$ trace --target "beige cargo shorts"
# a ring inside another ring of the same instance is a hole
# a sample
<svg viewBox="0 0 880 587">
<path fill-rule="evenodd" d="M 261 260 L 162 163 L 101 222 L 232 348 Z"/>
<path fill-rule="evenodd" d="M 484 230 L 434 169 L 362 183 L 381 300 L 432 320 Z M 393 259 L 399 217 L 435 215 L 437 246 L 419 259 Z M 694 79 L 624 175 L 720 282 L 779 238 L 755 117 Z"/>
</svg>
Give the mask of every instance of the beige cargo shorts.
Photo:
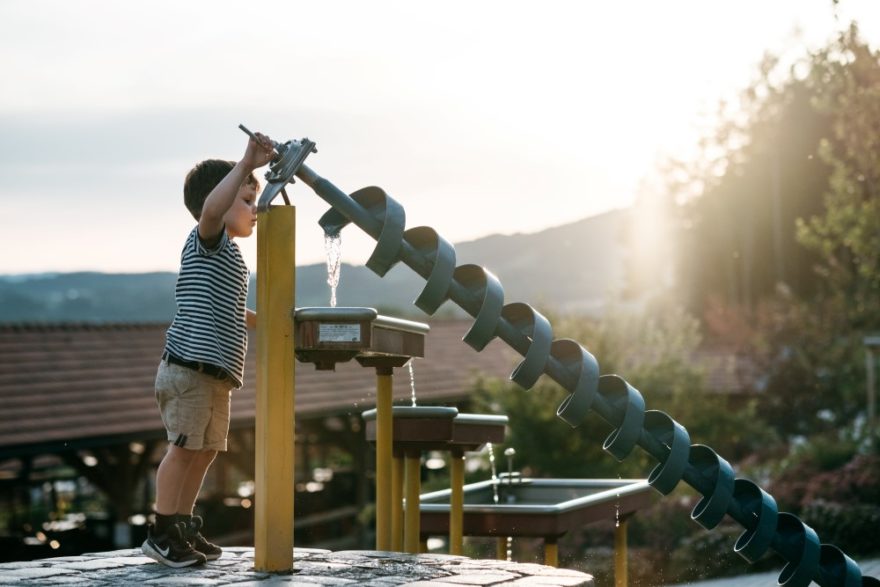
<svg viewBox="0 0 880 587">
<path fill-rule="evenodd" d="M 192 450 L 203 450 L 226 451 L 230 417 L 231 392 L 234 384 L 228 380 L 221 380 L 206 374 L 181 366 L 161 361 L 158 368 L 155 385 L 155 393 L 162 420 L 167 432 L 168 441 L 177 446 Z"/>
</svg>

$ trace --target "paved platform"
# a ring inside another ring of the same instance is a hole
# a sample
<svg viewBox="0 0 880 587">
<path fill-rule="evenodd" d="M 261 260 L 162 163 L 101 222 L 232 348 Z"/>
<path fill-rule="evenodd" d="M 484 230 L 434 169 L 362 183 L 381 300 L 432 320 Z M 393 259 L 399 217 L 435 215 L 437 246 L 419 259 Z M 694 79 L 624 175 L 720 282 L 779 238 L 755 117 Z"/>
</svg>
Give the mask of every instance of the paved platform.
<svg viewBox="0 0 880 587">
<path fill-rule="evenodd" d="M 249 586 L 288 585 L 299 587 L 323 586 L 384 587 L 403 585 L 411 587 L 492 586 L 594 586 L 593 578 L 585 573 L 535 564 L 473 559 L 457 556 L 437 554 L 412 555 L 377 551 L 333 551 L 294 548 L 294 568 L 292 573 L 271 573 L 254 571 L 254 549 L 247 547 L 225 548 L 222 557 L 203 566 L 175 569 L 164 566 L 142 555 L 139 548 L 29 561 L 0 563 L 0 585 L 32 586 L 65 585 L 227 585 Z"/>
</svg>

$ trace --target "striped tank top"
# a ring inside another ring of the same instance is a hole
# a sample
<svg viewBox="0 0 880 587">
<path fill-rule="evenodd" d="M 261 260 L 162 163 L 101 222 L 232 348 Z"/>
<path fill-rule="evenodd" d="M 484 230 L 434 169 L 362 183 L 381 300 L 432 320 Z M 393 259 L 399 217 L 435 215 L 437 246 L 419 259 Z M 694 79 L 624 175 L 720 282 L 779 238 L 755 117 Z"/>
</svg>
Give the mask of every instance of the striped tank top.
<svg viewBox="0 0 880 587">
<path fill-rule="evenodd" d="M 221 367 L 232 376 L 237 388 L 242 385 L 247 344 L 246 308 L 249 272 L 237 244 L 232 241 L 224 230 L 218 244 L 210 249 L 206 248 L 199 237 L 197 226 L 189 235 L 183 248 L 175 293 L 177 309 L 174 319 L 166 334 L 166 351 L 188 361 L 200 361 Z"/>
</svg>

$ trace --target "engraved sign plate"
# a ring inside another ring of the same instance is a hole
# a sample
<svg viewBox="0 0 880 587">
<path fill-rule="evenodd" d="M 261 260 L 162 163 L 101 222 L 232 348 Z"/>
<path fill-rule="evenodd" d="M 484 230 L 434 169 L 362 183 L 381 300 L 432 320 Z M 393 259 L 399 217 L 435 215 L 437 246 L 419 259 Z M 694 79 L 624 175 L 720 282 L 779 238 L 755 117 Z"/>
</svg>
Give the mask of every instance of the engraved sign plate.
<svg viewBox="0 0 880 587">
<path fill-rule="evenodd" d="M 344 323 L 340 324 L 324 323 L 319 324 L 318 337 L 319 342 L 361 342 L 361 328 L 359 323 Z"/>
</svg>

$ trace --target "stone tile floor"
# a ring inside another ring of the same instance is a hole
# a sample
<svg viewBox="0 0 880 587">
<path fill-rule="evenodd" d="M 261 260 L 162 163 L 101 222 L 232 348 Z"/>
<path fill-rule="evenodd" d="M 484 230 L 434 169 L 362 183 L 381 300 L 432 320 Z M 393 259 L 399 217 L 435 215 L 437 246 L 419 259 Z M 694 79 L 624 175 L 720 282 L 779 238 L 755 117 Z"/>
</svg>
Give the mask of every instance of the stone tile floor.
<svg viewBox="0 0 880 587">
<path fill-rule="evenodd" d="M 61 585 L 227 585 L 249 586 L 288 585 L 299 587 L 350 585 L 354 587 L 387 587 L 401 585 L 412 587 L 493 586 L 594 586 L 593 578 L 585 573 L 535 564 L 473 559 L 458 556 L 431 554 L 412 555 L 377 551 L 337 551 L 295 548 L 293 573 L 273 573 L 254 571 L 254 549 L 246 547 L 225 548 L 222 557 L 203 566 L 175 569 L 163 566 L 144 556 L 139 549 L 132 549 L 29 561 L 0 563 L 0 585 L 34 586 Z"/>
</svg>

